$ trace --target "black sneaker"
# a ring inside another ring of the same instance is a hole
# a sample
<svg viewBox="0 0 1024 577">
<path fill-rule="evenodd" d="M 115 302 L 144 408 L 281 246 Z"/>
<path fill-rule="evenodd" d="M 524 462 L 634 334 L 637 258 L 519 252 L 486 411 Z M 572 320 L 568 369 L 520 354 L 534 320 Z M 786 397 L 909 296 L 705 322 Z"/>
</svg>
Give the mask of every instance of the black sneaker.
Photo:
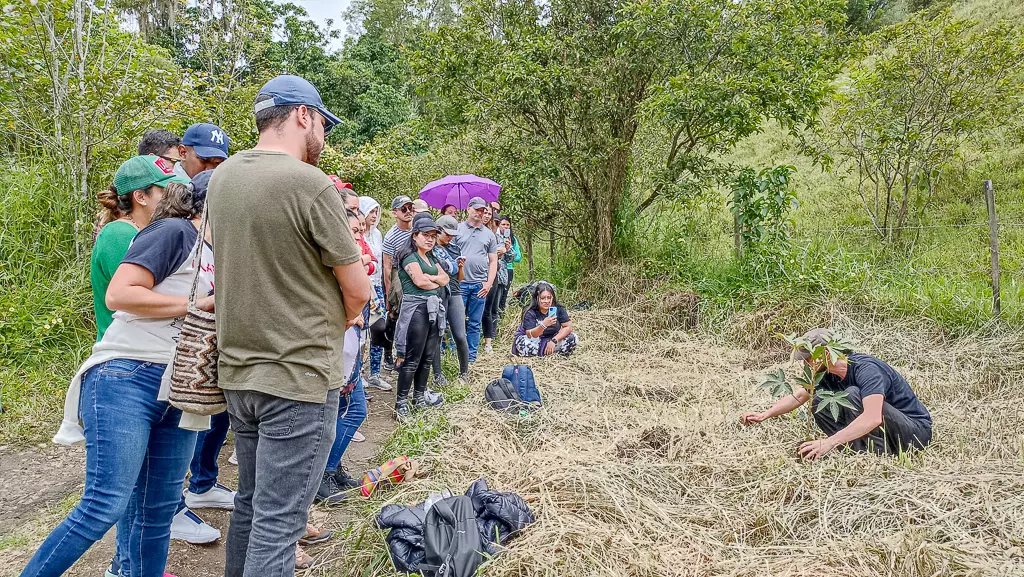
<svg viewBox="0 0 1024 577">
<path fill-rule="evenodd" d="M 319 504 L 324 504 L 331 505 L 340 503 L 345 500 L 346 496 L 337 482 L 335 475 L 336 471 L 326 471 L 323 476 L 322 481 L 315 496 L 314 501 Z"/>
<path fill-rule="evenodd" d="M 450 384 L 446 377 L 442 374 L 439 374 L 434 377 L 433 384 L 435 388 L 442 388 L 446 387 Z"/>
<path fill-rule="evenodd" d="M 396 372 L 396 366 L 394 360 L 391 355 L 385 354 L 382 364 L 382 369 L 392 372 Z"/>
<path fill-rule="evenodd" d="M 351 477 L 345 469 L 339 466 L 334 475 L 335 480 L 338 486 L 343 490 L 360 488 L 363 484 L 361 482 Z"/>
<path fill-rule="evenodd" d="M 410 414 L 410 409 L 409 404 L 407 399 L 400 399 L 396 401 L 395 408 L 395 412 L 398 419 L 401 420 L 407 418 Z"/>
<path fill-rule="evenodd" d="M 415 394 L 413 404 L 416 409 L 419 410 L 425 409 L 442 405 L 444 402 L 443 394 L 427 389 L 423 394 Z"/>
</svg>

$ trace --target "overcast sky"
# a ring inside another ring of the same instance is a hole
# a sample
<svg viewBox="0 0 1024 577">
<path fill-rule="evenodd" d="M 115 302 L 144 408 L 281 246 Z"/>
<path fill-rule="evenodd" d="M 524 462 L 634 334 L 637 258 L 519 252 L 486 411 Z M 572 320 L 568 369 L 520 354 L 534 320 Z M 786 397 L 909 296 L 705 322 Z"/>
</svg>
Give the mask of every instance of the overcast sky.
<svg viewBox="0 0 1024 577">
<path fill-rule="evenodd" d="M 347 31 L 347 23 L 343 22 L 342 15 L 343 11 L 349 6 L 350 0 L 290 0 L 294 3 L 301 6 L 306 9 L 312 19 L 319 24 L 323 26 L 325 19 L 333 19 L 334 23 L 333 28 L 341 30 L 344 35 Z M 340 48 L 343 43 L 341 39 L 334 41 L 331 45 L 332 48 Z"/>
</svg>

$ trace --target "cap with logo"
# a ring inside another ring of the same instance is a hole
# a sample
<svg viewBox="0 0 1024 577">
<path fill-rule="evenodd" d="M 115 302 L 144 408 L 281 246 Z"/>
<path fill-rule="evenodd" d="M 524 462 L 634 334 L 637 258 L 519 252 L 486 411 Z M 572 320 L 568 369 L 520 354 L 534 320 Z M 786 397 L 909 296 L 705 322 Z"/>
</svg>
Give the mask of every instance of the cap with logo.
<svg viewBox="0 0 1024 577">
<path fill-rule="evenodd" d="M 481 197 L 474 197 L 469 200 L 468 207 L 472 209 L 478 209 L 487 207 L 488 203 Z"/>
<path fill-rule="evenodd" d="M 257 102 L 254 107 L 256 113 L 275 106 L 292 105 L 303 105 L 316 110 L 325 117 L 325 130 L 330 131 L 335 125 L 340 123 L 341 119 L 327 110 L 317 89 L 308 81 L 298 76 L 290 75 L 280 75 L 269 81 L 260 89 L 258 96 L 267 95 L 273 98 Z"/>
<path fill-rule="evenodd" d="M 405 195 L 401 195 L 392 200 L 391 205 L 391 210 L 397 210 L 408 204 L 412 204 L 413 202 L 411 198 Z"/>
<path fill-rule="evenodd" d="M 227 158 L 230 140 L 226 133 L 217 125 L 209 123 L 199 123 L 191 126 L 185 131 L 181 141 L 182 145 L 192 147 L 198 157 L 205 159 L 214 158 Z"/>
<path fill-rule="evenodd" d="M 136 190 L 145 190 L 154 185 L 165 186 L 172 182 L 187 184 L 189 180 L 181 177 L 174 173 L 172 165 L 162 158 L 154 155 L 134 156 L 122 163 L 115 174 L 113 183 L 118 195 L 128 194 Z"/>
<path fill-rule="evenodd" d="M 457 236 L 459 223 L 455 218 L 449 215 L 445 215 L 437 219 L 436 224 L 441 230 L 451 236 Z"/>
</svg>

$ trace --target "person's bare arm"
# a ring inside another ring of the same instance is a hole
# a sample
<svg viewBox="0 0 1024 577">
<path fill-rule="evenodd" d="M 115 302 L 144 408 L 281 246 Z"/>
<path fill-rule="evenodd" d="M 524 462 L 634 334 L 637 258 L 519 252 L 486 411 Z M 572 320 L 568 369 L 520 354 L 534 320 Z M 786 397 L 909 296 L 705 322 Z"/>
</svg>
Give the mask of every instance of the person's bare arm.
<svg viewBox="0 0 1024 577">
<path fill-rule="evenodd" d="M 746 413 L 741 417 L 741 421 L 745 424 L 759 423 L 763 421 L 792 411 L 801 406 L 809 400 L 809 394 L 802 388 L 791 394 L 780 398 L 766 411 L 761 413 Z"/>
<path fill-rule="evenodd" d="M 488 278 L 478 293 L 478 297 L 482 298 L 487 296 L 491 289 L 496 278 L 497 264 L 497 258 L 496 254 L 489 254 L 488 257 L 489 262 L 488 271 Z"/>
<path fill-rule="evenodd" d="M 573 326 L 571 320 L 570 321 L 562 324 L 560 329 L 558 333 L 554 336 L 554 340 L 556 340 L 560 342 L 573 332 Z"/>
<path fill-rule="evenodd" d="M 372 289 L 369 278 L 364 271 L 361 259 L 348 264 L 332 267 L 342 292 L 346 321 L 346 328 L 356 325 L 362 325 L 363 319 L 363 309 L 369 301 Z"/>
<path fill-rule="evenodd" d="M 439 287 L 447 286 L 450 281 L 450 277 L 443 267 L 438 266 L 438 274 L 431 277 L 431 281 L 432 280 L 437 283 Z"/>
<path fill-rule="evenodd" d="M 844 445 L 850 442 L 863 437 L 883 424 L 882 411 L 884 400 L 883 394 L 874 394 L 863 398 L 863 412 L 847 426 L 832 436 L 824 439 L 803 443 L 798 450 L 800 455 L 810 460 L 814 460 L 826 454 L 837 447 Z"/>
<path fill-rule="evenodd" d="M 431 275 L 426 275 L 422 270 L 420 266 L 417 262 L 411 262 L 405 266 L 405 270 L 414 284 L 418 287 L 424 290 L 432 290 L 438 288 L 440 286 L 437 282 L 433 280 Z"/>
<path fill-rule="evenodd" d="M 122 311 L 146 318 L 173 318 L 183 316 L 187 313 L 188 298 L 183 296 L 173 296 L 157 293 L 152 290 L 155 283 L 154 275 L 144 267 L 129 263 L 122 263 L 118 267 L 110 281 L 105 297 L 105 304 L 111 310 Z M 197 298 L 197 306 L 204 310 L 213 311 L 213 296 Z"/>
<path fill-rule="evenodd" d="M 384 253 L 382 257 L 382 275 L 385 292 L 385 295 L 390 294 L 390 277 L 392 266 L 392 260 L 391 255 Z"/>
</svg>

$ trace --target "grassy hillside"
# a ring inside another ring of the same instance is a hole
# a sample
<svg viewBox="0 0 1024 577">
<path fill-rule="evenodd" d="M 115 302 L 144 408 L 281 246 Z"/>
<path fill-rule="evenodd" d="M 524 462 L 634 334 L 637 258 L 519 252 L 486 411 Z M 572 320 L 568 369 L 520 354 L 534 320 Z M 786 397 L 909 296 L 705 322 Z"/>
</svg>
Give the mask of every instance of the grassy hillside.
<svg viewBox="0 0 1024 577">
<path fill-rule="evenodd" d="M 763 132 L 739 144 L 727 160 L 739 165 L 758 167 L 787 164 L 798 168 L 792 182 L 800 204 L 792 213 L 794 227 L 793 245 L 781 266 L 759 270 L 738 265 L 732 256 L 731 217 L 725 205 L 724 193 L 692 209 L 660 214 L 642 234 L 655 262 L 691 288 L 733 310 L 793 302 L 812 310 L 826 300 L 867 307 L 873 311 L 915 318 L 926 317 L 956 334 L 993 327 L 988 220 L 982 185 L 985 179 L 994 183 L 1000 228 L 1002 319 L 1015 327 L 1024 323 L 1024 287 L 1021 256 L 1024 245 L 1024 119 L 1017 117 L 1007 126 L 994 128 L 985 142 L 969 142 L 962 162 L 943 168 L 936 191 L 923 218 L 899 246 L 886 246 L 877 236 L 852 180 L 841 168 L 829 173 L 800 153 L 797 141 L 782 128 L 771 124 Z M 1013 0 L 976 0 L 953 3 L 951 10 L 958 16 L 976 19 L 984 26 L 1003 18 L 1024 26 L 1024 3 Z"/>
</svg>

